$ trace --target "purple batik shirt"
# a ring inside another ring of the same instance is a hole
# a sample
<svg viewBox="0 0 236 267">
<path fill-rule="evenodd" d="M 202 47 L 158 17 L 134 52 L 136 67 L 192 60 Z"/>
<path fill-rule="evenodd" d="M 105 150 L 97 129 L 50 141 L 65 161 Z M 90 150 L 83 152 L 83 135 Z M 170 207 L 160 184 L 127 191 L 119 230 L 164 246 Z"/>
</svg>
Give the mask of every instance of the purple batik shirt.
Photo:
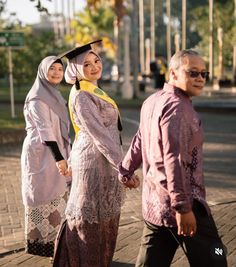
<svg viewBox="0 0 236 267">
<path fill-rule="evenodd" d="M 203 138 L 203 132 L 201 122 L 199 117 L 192 105 L 191 99 L 180 89 L 166 83 L 162 90 L 150 96 L 144 103 L 141 110 L 140 126 L 120 167 L 120 174 L 129 177 L 143 163 L 142 208 L 144 220 L 159 226 L 176 227 L 175 212 L 185 213 L 191 211 L 194 198 L 199 201 L 205 206 L 208 213 L 211 213 L 205 199 L 205 192 L 203 172 L 203 156 L 202 152 Z"/>
</svg>

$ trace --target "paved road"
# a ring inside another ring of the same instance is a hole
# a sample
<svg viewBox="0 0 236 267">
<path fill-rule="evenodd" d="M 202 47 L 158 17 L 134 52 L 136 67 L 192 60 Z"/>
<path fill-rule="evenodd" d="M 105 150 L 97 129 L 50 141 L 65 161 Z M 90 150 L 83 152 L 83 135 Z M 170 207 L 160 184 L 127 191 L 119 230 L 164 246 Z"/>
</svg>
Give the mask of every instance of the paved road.
<svg viewBox="0 0 236 267">
<path fill-rule="evenodd" d="M 205 172 L 207 191 L 207 198 L 211 206 L 219 231 L 228 250 L 228 255 L 229 267 L 236 267 L 236 181 L 235 177 L 236 171 L 236 117 L 232 114 L 201 113 L 202 118 L 205 130 L 205 137 L 206 141 L 204 146 L 205 160 Z M 23 249 L 24 235 L 24 212 L 21 199 L 20 186 L 20 145 L 2 146 L 0 150 L 0 254 L 0 266 L 8 267 L 19 266 L 26 267 L 30 266 L 35 267 L 47 267 L 51 266 L 47 258 L 29 255 L 24 253 Z M 127 190 L 127 199 L 122 211 L 117 245 L 114 257 L 113 267 L 133 267 L 136 259 L 142 228 L 141 203 L 141 189 Z M 124 149 L 126 150 L 134 133 L 137 129 L 138 112 L 135 110 L 122 110 L 122 116 L 127 118 L 123 120 L 124 128 Z M 188 266 L 187 262 L 181 250 L 178 250 L 172 265 L 174 267 L 183 267 Z"/>
</svg>

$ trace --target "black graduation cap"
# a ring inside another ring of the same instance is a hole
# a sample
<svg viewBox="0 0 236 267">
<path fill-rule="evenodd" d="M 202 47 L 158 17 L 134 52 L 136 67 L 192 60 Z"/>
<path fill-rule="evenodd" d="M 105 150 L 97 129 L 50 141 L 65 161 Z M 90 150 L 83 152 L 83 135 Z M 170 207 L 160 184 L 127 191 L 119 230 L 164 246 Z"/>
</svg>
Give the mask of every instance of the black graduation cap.
<svg viewBox="0 0 236 267">
<path fill-rule="evenodd" d="M 96 43 L 102 42 L 102 40 L 98 40 L 91 42 L 82 46 L 74 48 L 59 55 L 58 58 L 62 58 L 65 57 L 69 59 L 69 60 L 72 59 L 78 55 L 87 51 L 93 48 L 92 45 Z"/>
</svg>

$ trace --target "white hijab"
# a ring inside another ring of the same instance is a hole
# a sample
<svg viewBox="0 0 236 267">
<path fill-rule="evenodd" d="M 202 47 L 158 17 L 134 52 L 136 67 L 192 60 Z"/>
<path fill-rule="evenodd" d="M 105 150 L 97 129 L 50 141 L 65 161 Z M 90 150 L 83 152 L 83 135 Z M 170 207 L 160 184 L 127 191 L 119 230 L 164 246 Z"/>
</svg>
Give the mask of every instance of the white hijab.
<svg viewBox="0 0 236 267">
<path fill-rule="evenodd" d="M 65 79 L 67 83 L 71 84 L 75 84 L 77 78 L 78 81 L 82 80 L 86 80 L 86 78 L 84 74 L 83 67 L 86 56 L 90 53 L 92 53 L 94 54 L 101 60 L 100 56 L 93 50 L 92 49 L 85 51 L 86 52 L 80 54 L 74 58 L 68 61 L 67 66 L 65 72 Z"/>
</svg>

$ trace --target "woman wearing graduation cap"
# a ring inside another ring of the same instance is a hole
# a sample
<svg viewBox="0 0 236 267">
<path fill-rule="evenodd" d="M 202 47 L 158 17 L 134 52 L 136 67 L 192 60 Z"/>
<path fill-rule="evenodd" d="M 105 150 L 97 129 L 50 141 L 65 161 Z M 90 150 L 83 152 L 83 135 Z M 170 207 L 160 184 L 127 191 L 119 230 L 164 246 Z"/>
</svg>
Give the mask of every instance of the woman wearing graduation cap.
<svg viewBox="0 0 236 267">
<path fill-rule="evenodd" d="M 22 183 L 22 195 L 25 208 L 25 223 L 26 245 L 26 252 L 37 255 L 52 257 L 54 250 L 54 243 L 61 221 L 64 217 L 68 191 L 67 186 L 67 182 L 71 179 L 65 177 L 67 168 L 67 161 L 70 151 L 69 126 L 69 118 L 67 112 L 66 102 L 59 92 L 58 87 L 63 78 L 64 72 L 62 61 L 55 56 L 48 56 L 41 61 L 35 81 L 26 98 L 24 108 L 27 135 L 23 144 L 21 159 Z M 61 173 L 59 175 L 58 167 Z"/>
<path fill-rule="evenodd" d="M 92 48 L 92 43 L 86 45 L 70 51 L 64 54 L 69 60 L 65 73 L 65 78 L 68 83 L 73 84 L 70 95 L 69 104 L 70 111 L 76 134 L 71 153 L 72 181 L 71 191 L 66 210 L 66 215 L 67 219 L 58 236 L 57 245 L 54 262 L 55 267 L 69 266 L 92 267 L 107 267 L 111 264 L 116 244 L 121 206 L 124 199 L 124 188 L 118 179 L 117 164 L 122 160 L 122 152 L 120 134 L 121 126 L 118 108 L 115 102 L 103 91 L 99 88 L 97 83 L 102 74 L 102 62 L 100 57 Z"/>
</svg>

